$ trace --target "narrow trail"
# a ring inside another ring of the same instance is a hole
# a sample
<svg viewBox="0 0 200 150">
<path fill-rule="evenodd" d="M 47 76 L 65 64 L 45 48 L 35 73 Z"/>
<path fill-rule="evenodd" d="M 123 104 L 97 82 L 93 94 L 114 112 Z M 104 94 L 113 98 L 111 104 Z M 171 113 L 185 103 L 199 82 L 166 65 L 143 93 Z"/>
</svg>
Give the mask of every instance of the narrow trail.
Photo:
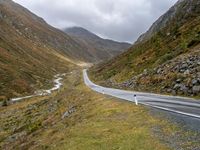
<svg viewBox="0 0 200 150">
<path fill-rule="evenodd" d="M 62 84 L 63 85 L 61 81 L 62 81 L 63 77 L 66 76 L 66 73 L 62 74 L 58 74 L 53 77 L 55 78 L 53 82 L 54 82 L 54 87 L 50 88 L 52 89 L 43 90 L 39 90 L 35 92 L 35 94 L 27 96 L 22 97 L 14 98 L 11 99 L 12 102 L 15 102 L 30 98 L 40 96 L 50 95 L 52 92 L 57 90 L 61 88 Z"/>
</svg>

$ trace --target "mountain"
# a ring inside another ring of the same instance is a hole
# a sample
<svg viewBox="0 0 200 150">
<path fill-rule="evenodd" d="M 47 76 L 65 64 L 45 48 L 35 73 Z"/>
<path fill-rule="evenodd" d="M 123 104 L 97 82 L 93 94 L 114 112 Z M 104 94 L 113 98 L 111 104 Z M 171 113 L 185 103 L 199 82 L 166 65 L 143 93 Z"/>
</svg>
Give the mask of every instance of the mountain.
<svg viewBox="0 0 200 150">
<path fill-rule="evenodd" d="M 80 64 L 87 63 L 92 63 L 96 62 L 101 58 L 94 58 L 89 51 L 89 48 L 84 45 L 74 38 L 71 37 L 65 33 L 49 25 L 41 18 L 37 16 L 25 8 L 16 3 L 11 0 L 0 0 L 0 77 L 1 81 L 0 86 L 0 101 L 3 99 L 8 99 L 13 97 L 17 97 L 23 95 L 27 95 L 34 92 L 37 89 L 44 88 L 53 84 L 52 81 L 54 75 L 58 73 L 67 72 L 73 65 L 73 68 Z"/>
<path fill-rule="evenodd" d="M 69 68 L 75 67 L 87 63 L 96 63 L 101 60 L 108 59 L 121 52 L 119 49 L 128 47 L 127 44 L 104 40 L 103 44 L 108 46 L 102 47 L 99 42 L 98 48 L 94 48 L 89 42 L 87 43 L 80 39 L 72 37 L 61 31 L 49 25 L 41 18 L 37 16 L 25 8 L 16 3 L 11 0 L 0 0 L 0 77 L 1 81 L 0 86 L 0 101 L 3 99 L 8 99 L 12 97 L 17 97 L 23 95 L 27 95 L 34 92 L 37 89 L 44 88 L 53 84 L 52 79 L 54 75 L 60 72 L 67 72 Z M 101 43 L 101 39 L 95 36 Z"/>
<path fill-rule="evenodd" d="M 196 14 L 197 15 L 199 11 L 198 7 L 200 2 L 197 0 L 196 2 L 192 1 L 178 0 L 178 1 L 175 5 L 171 7 L 169 11 L 168 11 L 157 20 L 150 28 L 147 32 L 141 35 L 138 39 L 136 43 L 144 41 L 149 39 L 160 30 L 168 26 L 168 27 L 173 25 L 174 26 L 177 28 L 178 28 L 188 21 L 189 18 Z M 193 4 L 196 3 L 195 5 Z"/>
<path fill-rule="evenodd" d="M 107 60 L 115 56 L 120 54 L 130 47 L 131 46 L 129 43 L 121 42 L 117 42 L 112 40 L 104 39 L 85 29 L 80 27 L 73 27 L 65 29 L 64 28 L 64 32 L 65 32 L 72 37 L 77 41 L 86 47 L 88 47 L 88 53 L 90 53 L 96 60 L 101 61 Z"/>
<path fill-rule="evenodd" d="M 148 31 L 139 37 L 139 38 L 128 51 L 105 63 L 96 66 L 90 69 L 90 74 L 94 80 L 104 85 L 141 91 L 145 91 L 168 94 L 191 96 L 200 96 L 200 22 L 200 0 L 180 0 L 172 7 L 152 25 Z"/>
<path fill-rule="evenodd" d="M 26 9 L 10 0 L 0 0 L 0 77 L 1 81 L 0 86 L 0 99 L 15 97 L 29 93 L 33 93 L 35 89 L 42 88 L 44 85 L 49 86 L 54 83 L 51 83 L 53 76 L 54 75 L 60 72 L 67 72 L 69 67 L 73 66 L 72 59 L 78 62 L 78 60 L 83 61 L 85 60 L 84 52 L 79 44 L 63 32 L 56 29 L 47 24 L 43 19 L 35 15 Z"/>
</svg>

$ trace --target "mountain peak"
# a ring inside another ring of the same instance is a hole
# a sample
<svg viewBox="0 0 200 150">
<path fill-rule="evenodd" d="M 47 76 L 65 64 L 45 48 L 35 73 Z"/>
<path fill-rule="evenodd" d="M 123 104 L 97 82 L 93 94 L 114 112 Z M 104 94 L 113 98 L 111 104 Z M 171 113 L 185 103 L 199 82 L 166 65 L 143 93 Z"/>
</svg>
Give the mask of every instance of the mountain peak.
<svg viewBox="0 0 200 150">
<path fill-rule="evenodd" d="M 85 32 L 90 32 L 88 30 L 82 27 L 77 26 L 73 26 L 73 27 L 66 28 L 66 30 L 73 31 L 78 31 L 76 30 L 80 31 Z"/>
<path fill-rule="evenodd" d="M 83 44 L 81 45 L 87 45 L 88 48 L 89 46 L 89 52 L 95 57 L 100 57 L 100 60 L 106 60 L 111 57 L 115 56 L 121 53 L 130 47 L 130 44 L 128 43 L 122 43 L 111 40 L 104 39 L 98 36 L 86 29 L 81 27 L 71 27 L 64 30 L 64 32 L 65 32 L 72 37 L 73 37 L 81 43 Z"/>
<path fill-rule="evenodd" d="M 99 37 L 93 33 L 86 29 L 82 27 L 74 26 L 75 27 L 71 27 L 64 29 L 64 33 L 65 32 L 70 35 L 73 36 L 85 38 L 95 39 L 93 38 L 97 39 L 95 38 L 101 38 Z"/>
</svg>

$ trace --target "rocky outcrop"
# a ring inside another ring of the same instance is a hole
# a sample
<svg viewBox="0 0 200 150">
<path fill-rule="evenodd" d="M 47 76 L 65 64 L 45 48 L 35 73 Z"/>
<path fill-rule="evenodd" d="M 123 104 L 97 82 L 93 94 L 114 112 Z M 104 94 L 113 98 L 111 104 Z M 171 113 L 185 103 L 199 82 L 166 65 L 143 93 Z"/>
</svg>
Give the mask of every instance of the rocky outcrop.
<svg viewBox="0 0 200 150">
<path fill-rule="evenodd" d="M 175 24 L 174 26 L 178 27 L 177 28 L 182 24 L 187 21 L 188 21 L 187 19 L 189 15 L 194 15 L 194 11 L 197 15 L 200 11 L 200 8 L 199 10 L 200 5 L 200 1 L 198 0 L 178 0 L 178 2 L 172 7 L 163 15 L 152 25 L 148 31 L 140 36 L 136 42 L 137 43 L 139 43 L 145 41 L 149 39 L 155 34 L 157 33 L 162 29 L 168 26 L 172 23 L 170 22 L 175 22 Z M 170 34 L 170 31 L 169 33 L 166 34 Z"/>
<path fill-rule="evenodd" d="M 113 81 L 115 80 L 110 79 L 107 81 L 107 85 L 112 86 L 119 88 L 126 88 L 134 90 L 155 92 L 175 95 L 196 96 L 200 96 L 200 48 L 197 48 L 194 52 L 190 54 L 182 55 L 163 64 L 155 68 L 149 70 L 145 69 L 143 73 L 133 77 L 129 80 L 126 81 L 122 83 L 117 83 Z"/>
<path fill-rule="evenodd" d="M 126 52 L 112 60 L 108 62 L 91 69 L 91 74 L 95 75 L 94 80 L 113 86 L 120 88 L 127 88 L 139 91 L 144 91 L 177 95 L 194 96 L 200 95 L 199 90 L 199 76 L 200 70 L 199 66 L 200 58 L 200 50 L 198 46 L 200 46 L 200 17 L 199 19 L 200 11 L 200 0 L 179 0 L 173 7 L 157 20 L 147 32 L 139 38 L 137 42 Z M 107 83 L 103 82 L 107 80 Z"/>
</svg>

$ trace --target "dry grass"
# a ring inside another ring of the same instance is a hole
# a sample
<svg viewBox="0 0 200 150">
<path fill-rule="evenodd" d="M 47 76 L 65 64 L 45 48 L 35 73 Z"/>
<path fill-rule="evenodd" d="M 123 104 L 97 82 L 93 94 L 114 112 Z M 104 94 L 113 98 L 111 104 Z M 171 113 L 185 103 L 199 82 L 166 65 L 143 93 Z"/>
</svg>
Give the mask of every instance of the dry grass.
<svg viewBox="0 0 200 150">
<path fill-rule="evenodd" d="M 161 129 L 163 135 L 167 137 L 174 134 L 179 129 L 167 121 L 150 115 L 149 111 L 141 106 L 138 107 L 131 103 L 122 101 L 111 97 L 95 93 L 85 86 L 80 79 L 82 75 L 81 71 L 74 70 L 72 74 L 69 74 L 65 79 L 65 84 L 63 88 L 58 91 L 53 93 L 51 96 L 35 98 L 6 107 L 0 110 L 0 124 L 1 128 L 0 133 L 0 145 L 2 149 L 49 149 L 65 149 L 76 150 L 113 149 L 157 150 L 169 150 L 170 148 L 163 142 L 159 141 L 159 136 L 155 136 L 153 129 L 157 128 Z M 65 111 L 69 110 L 72 106 L 77 110 L 68 117 L 61 119 L 61 118 Z"/>
</svg>

